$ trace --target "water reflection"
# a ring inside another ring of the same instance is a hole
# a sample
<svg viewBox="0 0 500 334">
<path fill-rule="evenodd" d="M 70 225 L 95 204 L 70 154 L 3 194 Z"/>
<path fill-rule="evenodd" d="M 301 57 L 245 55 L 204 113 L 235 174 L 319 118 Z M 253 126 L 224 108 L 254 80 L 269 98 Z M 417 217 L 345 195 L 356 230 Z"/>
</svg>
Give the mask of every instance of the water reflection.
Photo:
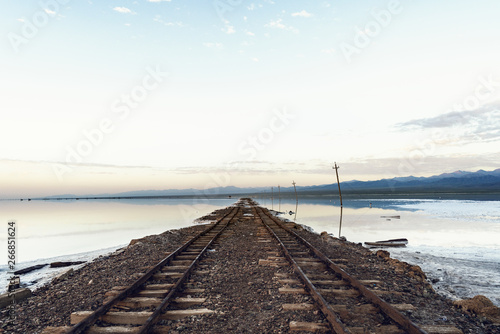
<svg viewBox="0 0 500 334">
<path fill-rule="evenodd" d="M 17 262 L 24 262 L 42 258 L 47 258 L 61 255 L 78 253 L 127 244 L 130 240 L 148 235 L 161 233 L 167 230 L 185 227 L 193 224 L 193 220 L 217 209 L 233 204 L 235 199 L 212 199 L 208 200 L 178 199 L 130 199 L 125 200 L 95 200 L 43 201 L 0 201 L 0 221 L 16 220 L 18 229 L 18 255 Z M 6 234 L 2 232 L 0 240 L 2 249 L 6 249 Z"/>
<path fill-rule="evenodd" d="M 344 200 L 343 207 L 342 233 L 349 241 L 358 242 L 372 241 L 399 238 L 408 238 L 411 246 L 423 245 L 449 247 L 482 247 L 500 249 L 500 206 L 498 201 L 489 201 L 414 199 L 351 199 Z M 340 204 L 338 198 L 306 198 L 299 198 L 298 214 L 296 218 L 297 223 L 308 225 L 318 233 L 324 231 L 338 236 Z M 282 211 L 287 212 L 296 205 L 294 198 L 282 199 Z M 265 198 L 256 199 L 265 203 Z"/>
<path fill-rule="evenodd" d="M 222 207 L 233 204 L 236 199 L 128 199 L 124 200 L 35 201 L 0 201 L 0 220 L 6 223 L 10 220 L 16 220 L 18 228 L 18 262 L 101 249 L 126 244 L 133 239 L 191 225 L 195 219 Z M 343 208 L 342 233 L 349 241 L 360 242 L 400 238 L 408 238 L 410 247 L 426 245 L 444 247 L 479 247 L 500 250 L 500 201 L 394 199 L 344 199 Z M 338 237 L 340 204 L 337 197 L 299 197 L 298 204 L 294 195 L 287 197 L 281 196 L 280 209 L 285 212 L 284 216 L 311 227 L 317 232 L 326 231 Z M 260 196 L 255 199 L 262 205 L 271 208 L 278 199 Z M 0 233 L 0 247 L 6 248 L 6 233 Z M 400 219 L 384 218 L 388 216 L 400 216 Z"/>
</svg>

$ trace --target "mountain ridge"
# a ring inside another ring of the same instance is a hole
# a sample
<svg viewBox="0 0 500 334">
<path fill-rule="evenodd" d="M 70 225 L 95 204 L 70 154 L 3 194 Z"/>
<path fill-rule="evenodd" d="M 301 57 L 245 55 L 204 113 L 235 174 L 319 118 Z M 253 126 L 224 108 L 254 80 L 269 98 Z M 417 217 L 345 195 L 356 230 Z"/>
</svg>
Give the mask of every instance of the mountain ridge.
<svg viewBox="0 0 500 334">
<path fill-rule="evenodd" d="M 417 177 L 413 176 L 388 178 L 372 181 L 357 181 L 357 180 L 341 182 L 342 193 L 348 194 L 373 193 L 431 192 L 500 192 L 500 168 L 492 171 L 479 170 L 475 172 L 458 171 L 425 177 Z M 233 186 L 216 187 L 203 190 L 191 188 L 187 189 L 142 190 L 122 192 L 118 193 L 80 196 L 72 195 L 57 195 L 44 197 L 44 199 L 71 198 L 107 198 L 152 197 L 185 196 L 212 196 L 245 194 L 270 193 L 270 187 L 253 187 L 241 188 Z M 297 192 L 304 193 L 315 193 L 338 192 L 338 188 L 336 183 L 322 185 L 306 186 L 297 186 Z M 280 191 L 285 193 L 294 191 L 293 187 L 281 187 Z M 278 192 L 278 188 L 274 186 L 274 194 Z"/>
</svg>

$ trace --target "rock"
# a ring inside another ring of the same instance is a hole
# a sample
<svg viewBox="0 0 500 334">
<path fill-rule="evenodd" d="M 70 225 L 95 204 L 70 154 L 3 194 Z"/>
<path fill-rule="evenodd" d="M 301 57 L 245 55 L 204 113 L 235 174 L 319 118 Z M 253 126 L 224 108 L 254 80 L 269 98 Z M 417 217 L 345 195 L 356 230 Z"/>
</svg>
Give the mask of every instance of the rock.
<svg viewBox="0 0 500 334">
<path fill-rule="evenodd" d="M 478 295 L 470 299 L 458 300 L 453 302 L 452 304 L 466 312 L 470 312 L 480 316 L 482 316 L 493 322 L 500 322 L 500 308 L 496 307 L 488 298 L 482 295 Z"/>
<path fill-rule="evenodd" d="M 132 239 L 129 244 L 127 248 L 129 248 L 133 246 L 138 246 L 142 245 L 144 240 L 143 241 L 143 237 L 142 239 Z"/>
<path fill-rule="evenodd" d="M 320 235 L 323 241 L 328 243 L 333 244 L 338 242 L 338 239 L 334 238 L 333 235 L 328 233 L 329 232 L 323 231 Z"/>
<path fill-rule="evenodd" d="M 408 275 L 411 277 L 416 278 L 420 281 L 427 279 L 426 275 L 419 266 L 415 265 L 416 266 L 410 266 Z"/>
<path fill-rule="evenodd" d="M 140 239 L 132 239 L 129 244 L 128 247 L 129 245 L 129 247 L 134 245 L 138 242 L 139 242 Z"/>
<path fill-rule="evenodd" d="M 52 280 L 52 284 L 55 284 L 63 281 L 66 280 L 73 274 L 74 270 L 72 268 L 57 276 Z"/>
<path fill-rule="evenodd" d="M 376 253 L 376 255 L 380 258 L 385 259 L 390 258 L 390 253 L 388 251 L 382 250 L 378 250 Z"/>
<path fill-rule="evenodd" d="M 115 251 L 115 252 L 109 255 L 111 257 L 115 257 L 125 252 L 126 248 L 122 248 Z"/>
</svg>

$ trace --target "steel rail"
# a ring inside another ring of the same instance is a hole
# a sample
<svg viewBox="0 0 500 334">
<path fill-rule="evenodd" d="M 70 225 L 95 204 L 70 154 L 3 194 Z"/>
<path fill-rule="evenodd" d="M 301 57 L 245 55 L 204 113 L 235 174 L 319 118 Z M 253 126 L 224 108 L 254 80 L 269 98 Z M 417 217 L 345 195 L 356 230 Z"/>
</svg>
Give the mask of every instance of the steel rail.
<svg viewBox="0 0 500 334">
<path fill-rule="evenodd" d="M 409 334 L 427 334 L 427 332 L 423 330 L 389 304 L 383 300 L 374 293 L 368 289 L 358 280 L 350 275 L 339 267 L 320 251 L 307 241 L 295 232 L 286 227 L 280 219 L 270 214 L 267 210 L 257 206 L 257 211 L 259 215 L 263 214 L 274 222 L 282 229 L 287 232 L 298 240 L 308 248 L 333 271 L 351 286 L 359 291 L 361 295 L 368 300 Z M 307 286 L 309 280 L 304 280 Z M 261 217 L 261 219 L 267 227 L 267 225 Z M 330 320 L 329 316 L 325 314 L 326 317 Z M 272 234 L 277 238 L 276 233 Z M 285 247 L 282 242 L 282 247 Z M 279 238 L 277 239 L 281 242 Z M 340 333 L 344 332 L 335 332 Z"/>
<path fill-rule="evenodd" d="M 149 333 L 149 331 L 159 319 L 159 318 L 165 309 L 170 303 L 172 299 L 177 292 L 179 288 L 188 278 L 191 272 L 199 260 L 206 251 L 213 243 L 222 233 L 229 224 L 233 218 L 237 215 L 240 209 L 241 208 L 237 207 L 231 211 L 232 215 L 226 223 L 220 230 L 208 243 L 193 261 L 186 271 L 184 273 L 181 278 L 178 279 L 175 285 L 171 289 L 160 305 L 157 307 L 153 313 L 139 329 L 137 334 L 144 334 Z"/>
<path fill-rule="evenodd" d="M 162 260 L 154 267 L 133 283 L 127 288 L 97 309 L 66 332 L 66 334 L 79 334 L 83 333 L 91 326 L 102 316 L 110 310 L 112 306 L 128 297 L 136 292 L 155 274 L 177 256 L 197 240 L 219 226 L 222 221 L 233 213 L 234 213 L 231 219 L 235 216 L 239 209 L 239 207 L 235 207 L 221 218 L 214 224 L 189 240 L 188 242 L 178 248 Z"/>
<path fill-rule="evenodd" d="M 259 218 L 271 235 L 277 240 L 285 255 L 285 256 L 292 265 L 294 269 L 299 275 L 305 284 L 310 293 L 312 297 L 316 302 L 323 313 L 327 319 L 332 330 L 337 334 L 347 334 L 349 333 L 337 315 L 312 283 L 300 267 L 293 258 L 284 244 L 279 237 L 275 232 L 262 218 L 258 212 Z"/>
</svg>

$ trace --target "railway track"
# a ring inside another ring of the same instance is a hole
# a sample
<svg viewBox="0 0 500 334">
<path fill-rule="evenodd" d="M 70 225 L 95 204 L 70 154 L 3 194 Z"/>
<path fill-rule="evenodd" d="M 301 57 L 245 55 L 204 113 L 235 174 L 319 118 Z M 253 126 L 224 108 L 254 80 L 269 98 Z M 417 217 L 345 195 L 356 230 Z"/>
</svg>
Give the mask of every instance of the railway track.
<svg viewBox="0 0 500 334">
<path fill-rule="evenodd" d="M 204 301 L 198 298 L 182 297 L 184 295 L 190 295 L 200 292 L 195 289 L 181 289 L 197 265 L 199 261 L 214 242 L 238 214 L 241 209 L 241 202 L 209 228 L 199 234 L 171 253 L 154 267 L 139 278 L 130 287 L 117 287 L 108 293 L 109 300 L 95 311 L 85 311 L 73 313 L 71 319 L 74 326 L 70 328 L 49 328 L 43 333 L 61 333 L 70 334 L 89 333 L 93 334 L 108 333 L 132 333 L 136 334 L 155 333 L 169 333 L 169 327 L 155 326 L 158 321 L 191 315 L 204 314 L 214 312 L 207 309 L 182 310 L 184 309 L 164 311 L 170 306 L 188 306 L 200 304 Z"/>
<path fill-rule="evenodd" d="M 287 261 L 292 265 L 300 280 L 293 279 L 283 280 L 288 286 L 292 286 L 289 291 L 294 291 L 293 286 L 298 286 L 297 290 L 301 290 L 304 285 L 328 321 L 330 331 L 339 334 L 351 333 L 356 334 L 374 333 L 387 334 L 398 334 L 403 333 L 414 334 L 463 333 L 453 326 L 418 326 L 400 313 L 399 309 L 404 309 L 409 305 L 405 304 L 390 305 L 365 286 L 372 284 L 376 281 L 360 281 L 350 275 L 298 234 L 285 226 L 282 220 L 274 216 L 266 209 L 256 206 L 254 210 L 256 214 L 272 236 L 277 240 Z M 311 309 L 313 305 L 284 305 L 284 308 L 297 309 Z M 318 324 L 318 330 L 328 330 Z M 313 324 L 308 328 L 315 328 Z"/>
<path fill-rule="evenodd" d="M 388 334 L 408 333 L 413 334 L 459 334 L 463 332 L 452 326 L 417 326 L 399 311 L 408 305 L 394 305 L 388 304 L 365 286 L 372 285 L 375 281 L 360 281 L 351 276 L 294 231 L 288 228 L 284 222 L 250 199 L 242 199 L 212 226 L 188 241 L 139 278 L 130 287 L 116 287 L 107 293 L 109 299 L 96 311 L 79 311 L 71 315 L 72 327 L 47 328 L 42 334 L 95 333 L 170 333 L 172 329 L 166 322 L 191 316 L 207 316 L 207 321 L 224 322 L 228 318 L 219 318 L 218 303 L 209 303 L 203 289 L 195 288 L 188 281 L 189 277 L 206 274 L 211 270 L 216 271 L 216 266 L 200 265 L 201 258 L 206 262 L 211 253 L 206 251 L 218 247 L 221 254 L 224 247 L 219 241 L 227 237 L 232 247 L 237 247 L 237 233 L 246 225 L 245 239 L 254 234 L 255 247 L 268 254 L 268 259 L 251 259 L 251 263 L 266 264 L 276 267 L 275 278 L 279 283 L 269 282 L 283 285 L 279 290 L 279 294 L 304 295 L 302 302 L 281 303 L 278 307 L 283 313 L 314 312 L 316 321 L 290 321 L 287 331 L 365 334 L 371 333 Z M 229 253 L 221 258 L 228 262 L 235 261 Z M 236 298 L 244 292 L 236 291 L 230 298 Z M 193 297 L 203 293 L 205 298 Z M 210 287 L 213 292 L 221 288 Z M 203 333 L 216 333 L 209 329 Z M 215 284 L 211 278 L 208 284 Z M 244 298 L 251 300 L 247 293 Z"/>
</svg>

